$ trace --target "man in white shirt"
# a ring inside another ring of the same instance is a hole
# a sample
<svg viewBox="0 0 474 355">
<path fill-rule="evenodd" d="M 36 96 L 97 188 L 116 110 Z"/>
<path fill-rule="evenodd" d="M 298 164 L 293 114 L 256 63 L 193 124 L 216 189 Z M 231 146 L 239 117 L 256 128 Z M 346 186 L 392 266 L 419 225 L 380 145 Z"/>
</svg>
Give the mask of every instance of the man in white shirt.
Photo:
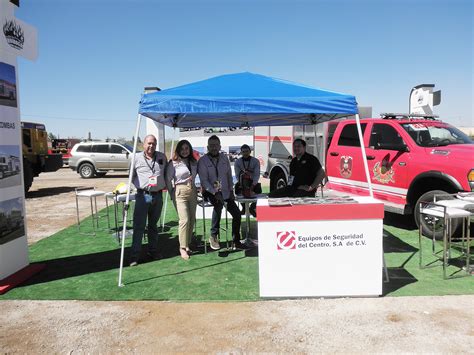
<svg viewBox="0 0 474 355">
<path fill-rule="evenodd" d="M 144 231 L 148 220 L 147 234 L 148 244 L 148 256 L 153 260 L 159 259 L 158 248 L 158 229 L 157 224 L 161 214 L 162 208 L 162 190 L 165 189 L 165 170 L 167 162 L 167 158 L 163 153 L 156 151 L 157 139 L 152 135 L 146 135 L 143 145 L 144 151 L 136 154 L 133 170 L 133 183 L 137 189 L 133 219 L 133 238 L 132 242 L 130 266 L 135 266 L 138 264 L 141 252 L 142 242 Z"/>
<path fill-rule="evenodd" d="M 245 249 L 245 247 L 240 241 L 240 234 L 241 216 L 240 211 L 235 202 L 235 197 L 233 193 L 233 185 L 232 172 L 229 160 L 225 154 L 220 152 L 221 147 L 220 140 L 217 136 L 213 135 L 208 140 L 208 153 L 200 158 L 198 162 L 198 172 L 203 190 L 203 197 L 211 202 L 214 207 L 212 216 L 211 235 L 209 239 L 210 245 L 212 249 L 216 250 L 220 249 L 219 238 L 221 212 L 225 202 L 227 205 L 227 210 L 232 216 L 232 225 L 233 247 L 236 249 Z"/>
</svg>

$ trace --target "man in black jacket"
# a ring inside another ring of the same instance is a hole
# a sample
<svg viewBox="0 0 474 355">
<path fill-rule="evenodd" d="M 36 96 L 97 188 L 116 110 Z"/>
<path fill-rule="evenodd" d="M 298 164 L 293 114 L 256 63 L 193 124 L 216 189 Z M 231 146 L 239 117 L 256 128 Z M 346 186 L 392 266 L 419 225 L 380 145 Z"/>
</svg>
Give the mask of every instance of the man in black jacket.
<svg viewBox="0 0 474 355">
<path fill-rule="evenodd" d="M 324 170 L 316 157 L 306 152 L 306 142 L 299 138 L 294 140 L 293 145 L 293 151 L 295 155 L 290 164 L 290 173 L 287 186 L 270 192 L 269 197 L 314 197 L 317 189 L 321 182 L 326 176 Z"/>
</svg>

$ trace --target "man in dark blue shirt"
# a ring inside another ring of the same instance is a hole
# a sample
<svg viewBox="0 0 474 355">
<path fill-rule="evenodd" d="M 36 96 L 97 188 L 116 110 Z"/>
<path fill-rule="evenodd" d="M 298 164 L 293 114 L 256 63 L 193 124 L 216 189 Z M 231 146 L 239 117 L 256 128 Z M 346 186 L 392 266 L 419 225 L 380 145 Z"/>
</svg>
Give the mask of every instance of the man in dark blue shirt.
<svg viewBox="0 0 474 355">
<path fill-rule="evenodd" d="M 313 155 L 306 152 L 306 142 L 299 138 L 294 140 L 293 145 L 293 151 L 295 155 L 290 164 L 290 174 L 288 177 L 288 186 L 270 192 L 269 197 L 314 197 L 318 187 L 326 175 L 318 159 Z"/>
</svg>

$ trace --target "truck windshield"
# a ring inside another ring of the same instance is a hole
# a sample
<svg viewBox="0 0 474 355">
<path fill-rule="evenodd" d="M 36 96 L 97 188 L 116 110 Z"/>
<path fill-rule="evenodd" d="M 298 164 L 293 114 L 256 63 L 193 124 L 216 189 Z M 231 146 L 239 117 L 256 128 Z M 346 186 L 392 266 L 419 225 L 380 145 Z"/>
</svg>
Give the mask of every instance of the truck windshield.
<svg viewBox="0 0 474 355">
<path fill-rule="evenodd" d="M 416 122 L 412 123 L 407 123 L 401 124 L 404 129 L 410 135 L 417 145 L 424 147 L 431 147 L 444 146 L 454 144 L 474 144 L 474 142 L 465 134 L 458 129 L 446 123 L 434 122 Z"/>
</svg>

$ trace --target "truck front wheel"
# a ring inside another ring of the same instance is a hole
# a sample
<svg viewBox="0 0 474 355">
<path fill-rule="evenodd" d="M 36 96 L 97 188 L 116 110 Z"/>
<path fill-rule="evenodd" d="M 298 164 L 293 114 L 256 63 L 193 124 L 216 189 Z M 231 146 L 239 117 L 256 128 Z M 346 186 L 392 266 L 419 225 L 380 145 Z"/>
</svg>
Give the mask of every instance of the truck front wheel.
<svg viewBox="0 0 474 355">
<path fill-rule="evenodd" d="M 85 163 L 81 164 L 78 171 L 81 177 L 86 179 L 91 178 L 95 175 L 95 170 L 92 164 L 88 163 Z"/>
<path fill-rule="evenodd" d="M 439 240 L 443 239 L 443 222 L 441 218 L 431 217 L 424 214 L 420 220 L 420 202 L 429 202 L 434 200 L 434 196 L 437 195 L 448 194 L 448 192 L 441 190 L 433 190 L 427 192 L 420 196 L 416 203 L 414 213 L 414 219 L 417 226 L 419 228 L 421 223 L 422 232 L 424 236 L 431 237 L 434 235 L 435 239 Z M 453 219 L 451 223 L 451 234 L 454 234 L 459 224 L 459 219 Z"/>
</svg>

